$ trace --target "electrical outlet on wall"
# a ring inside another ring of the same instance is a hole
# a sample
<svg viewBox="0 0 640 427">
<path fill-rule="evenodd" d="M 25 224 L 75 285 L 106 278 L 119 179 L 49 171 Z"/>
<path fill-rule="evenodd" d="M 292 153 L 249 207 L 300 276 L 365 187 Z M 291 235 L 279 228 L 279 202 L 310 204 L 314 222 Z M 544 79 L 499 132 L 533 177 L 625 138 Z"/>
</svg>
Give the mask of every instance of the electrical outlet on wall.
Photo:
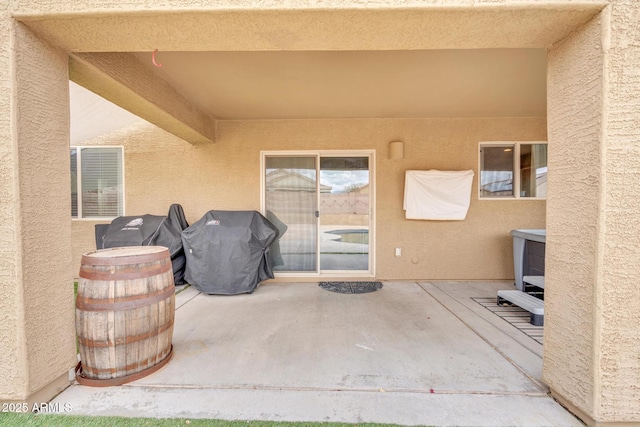
<svg viewBox="0 0 640 427">
<path fill-rule="evenodd" d="M 395 256 L 397 257 L 401 257 L 401 248 L 397 247 L 396 249 L 395 247 Z"/>
</svg>

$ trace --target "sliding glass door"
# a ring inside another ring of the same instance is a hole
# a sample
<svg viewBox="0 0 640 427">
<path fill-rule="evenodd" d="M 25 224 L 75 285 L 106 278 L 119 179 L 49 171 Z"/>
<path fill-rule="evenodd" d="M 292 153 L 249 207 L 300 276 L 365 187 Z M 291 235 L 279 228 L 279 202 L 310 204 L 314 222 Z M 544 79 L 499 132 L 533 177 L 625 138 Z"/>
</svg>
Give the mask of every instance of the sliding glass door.
<svg viewBox="0 0 640 427">
<path fill-rule="evenodd" d="M 264 200 L 265 204 L 264 214 L 278 229 L 280 234 L 279 241 L 270 249 L 273 265 L 275 271 L 317 272 L 317 250 L 318 222 L 316 216 L 317 208 L 317 157 L 289 156 L 284 157 L 268 156 L 265 159 L 265 174 L 263 175 L 265 190 Z"/>
<path fill-rule="evenodd" d="M 319 219 L 320 243 L 320 271 L 369 271 L 369 233 L 370 229 L 369 176 L 369 157 L 320 157 L 320 215 Z"/>
<path fill-rule="evenodd" d="M 372 274 L 371 227 L 372 198 L 370 169 L 372 153 L 305 153 L 302 154 L 263 153 L 263 186 L 264 190 L 263 209 L 265 216 L 280 230 L 280 239 L 270 250 L 275 271 L 284 273 L 339 274 Z"/>
</svg>

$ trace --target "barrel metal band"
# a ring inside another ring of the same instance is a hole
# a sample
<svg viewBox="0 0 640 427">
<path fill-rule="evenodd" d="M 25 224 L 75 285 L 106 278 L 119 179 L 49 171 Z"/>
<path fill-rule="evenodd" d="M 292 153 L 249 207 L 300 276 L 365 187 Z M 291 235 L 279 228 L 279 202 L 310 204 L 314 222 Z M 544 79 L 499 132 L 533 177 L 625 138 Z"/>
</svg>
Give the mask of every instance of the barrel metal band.
<svg viewBox="0 0 640 427">
<path fill-rule="evenodd" d="M 116 280 L 127 280 L 151 277 L 165 273 L 171 270 L 172 266 L 170 259 L 167 258 L 160 263 L 143 267 L 134 265 L 118 266 L 114 266 L 109 270 L 104 269 L 105 266 L 101 266 L 97 269 L 91 268 L 94 266 L 82 265 L 80 271 L 80 277 L 84 279 L 109 281 Z"/>
<path fill-rule="evenodd" d="M 76 300 L 76 309 L 87 311 L 122 311 L 150 305 L 168 298 L 175 294 L 175 288 L 171 286 L 162 290 L 151 293 L 131 296 L 106 299 L 102 298 L 101 299 L 87 298 L 78 296 Z"/>
<path fill-rule="evenodd" d="M 80 361 L 75 368 L 76 378 L 79 384 L 89 386 L 101 387 L 121 385 L 144 377 L 158 370 L 167 364 L 172 357 L 173 353 L 173 346 L 171 345 L 169 352 L 163 360 L 159 361 L 154 365 L 136 373 L 119 377 L 107 379 L 93 379 L 86 376 L 83 371 L 88 369 Z"/>
<path fill-rule="evenodd" d="M 144 340 L 157 336 L 173 327 L 174 319 L 172 319 L 157 329 L 143 334 L 121 337 L 116 338 L 115 341 L 108 340 L 94 340 L 81 337 L 77 337 L 78 343 L 86 347 L 93 348 L 103 348 L 124 345 Z"/>
<path fill-rule="evenodd" d="M 97 368 L 83 365 L 83 371 L 97 376 L 98 374 L 108 373 L 114 375 L 119 371 L 127 372 L 138 368 L 141 366 L 151 366 L 157 363 L 162 354 L 158 354 L 138 362 L 132 363 L 123 367 L 119 368 Z"/>
</svg>

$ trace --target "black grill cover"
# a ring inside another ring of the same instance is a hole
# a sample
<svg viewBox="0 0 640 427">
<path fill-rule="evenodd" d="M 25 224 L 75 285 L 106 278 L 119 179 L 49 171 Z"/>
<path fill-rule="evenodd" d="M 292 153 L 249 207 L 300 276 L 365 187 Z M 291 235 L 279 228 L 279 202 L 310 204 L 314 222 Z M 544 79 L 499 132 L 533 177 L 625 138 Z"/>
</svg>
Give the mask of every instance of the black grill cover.
<svg viewBox="0 0 640 427">
<path fill-rule="evenodd" d="M 101 249 L 128 246 L 151 246 L 155 245 L 168 247 L 170 253 L 175 285 L 184 285 L 184 274 L 186 261 L 182 245 L 181 234 L 182 230 L 189 227 L 180 204 L 172 204 L 167 216 L 159 216 L 155 215 L 127 216 L 115 218 L 103 233 L 101 241 L 98 236 L 98 231 L 96 227 L 97 248 Z"/>
<path fill-rule="evenodd" d="M 185 280 L 203 293 L 231 295 L 243 293 L 252 293 L 263 280 L 274 277 L 271 262 L 268 256 L 269 247 L 278 238 L 278 229 L 257 211 L 219 211 L 213 210 L 208 212 L 198 221 L 182 232 L 182 239 L 187 262 L 185 273 Z"/>
</svg>

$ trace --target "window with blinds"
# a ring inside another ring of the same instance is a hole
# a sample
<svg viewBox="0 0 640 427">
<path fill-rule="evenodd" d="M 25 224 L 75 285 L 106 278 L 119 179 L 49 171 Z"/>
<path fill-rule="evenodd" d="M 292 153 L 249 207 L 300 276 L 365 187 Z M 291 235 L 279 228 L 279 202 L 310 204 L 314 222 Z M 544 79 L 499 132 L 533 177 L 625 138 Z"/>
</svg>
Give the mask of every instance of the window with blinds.
<svg viewBox="0 0 640 427">
<path fill-rule="evenodd" d="M 123 215 L 124 207 L 123 147 L 72 147 L 70 152 L 71 168 L 71 208 L 72 218 L 112 218 Z"/>
</svg>

